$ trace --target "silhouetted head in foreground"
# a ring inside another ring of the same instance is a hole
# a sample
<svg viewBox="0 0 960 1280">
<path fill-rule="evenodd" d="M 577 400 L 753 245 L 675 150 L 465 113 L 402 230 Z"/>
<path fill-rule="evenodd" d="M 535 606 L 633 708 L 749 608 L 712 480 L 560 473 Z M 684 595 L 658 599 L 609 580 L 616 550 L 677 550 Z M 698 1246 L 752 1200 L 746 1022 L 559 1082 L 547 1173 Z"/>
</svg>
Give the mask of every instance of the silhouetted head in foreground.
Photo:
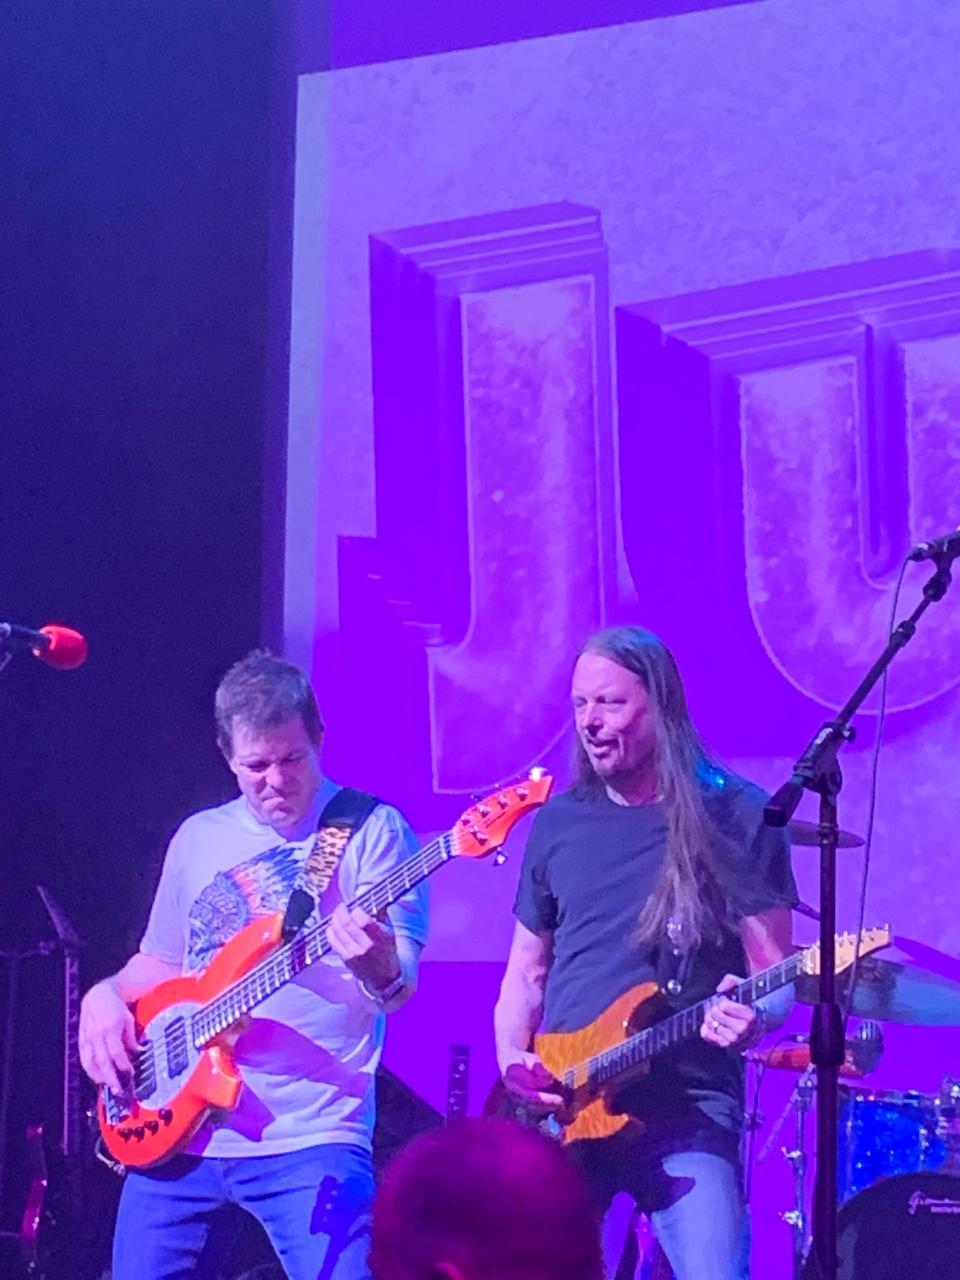
<svg viewBox="0 0 960 1280">
<path fill-rule="evenodd" d="M 601 1280 L 603 1273 L 598 1224 L 586 1186 L 561 1147 L 539 1133 L 507 1120 L 470 1118 L 417 1137 L 391 1162 L 375 1200 L 371 1265 L 376 1280 Z"/>
</svg>

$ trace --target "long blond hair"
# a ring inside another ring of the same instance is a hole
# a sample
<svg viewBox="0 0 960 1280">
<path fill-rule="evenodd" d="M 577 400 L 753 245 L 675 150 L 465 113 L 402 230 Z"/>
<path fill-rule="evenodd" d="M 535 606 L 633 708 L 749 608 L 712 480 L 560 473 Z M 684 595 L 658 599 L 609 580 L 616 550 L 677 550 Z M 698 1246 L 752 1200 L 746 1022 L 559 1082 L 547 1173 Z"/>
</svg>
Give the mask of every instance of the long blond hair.
<svg viewBox="0 0 960 1280">
<path fill-rule="evenodd" d="M 654 633 L 635 626 L 620 626 L 600 631 L 589 638 L 579 652 L 604 656 L 639 677 L 647 692 L 655 733 L 655 768 L 659 795 L 667 822 L 667 850 L 661 878 L 640 913 L 637 929 L 638 940 L 657 940 L 665 934 L 668 922 L 679 928 L 684 946 L 694 947 L 707 936 L 717 936 L 723 911 L 715 869 L 714 848 L 721 837 L 705 808 L 704 795 L 711 785 L 723 784 L 724 772 L 709 756 L 690 717 L 681 676 L 671 652 Z M 582 785 L 592 790 L 603 786 L 578 739 L 577 760 Z"/>
</svg>

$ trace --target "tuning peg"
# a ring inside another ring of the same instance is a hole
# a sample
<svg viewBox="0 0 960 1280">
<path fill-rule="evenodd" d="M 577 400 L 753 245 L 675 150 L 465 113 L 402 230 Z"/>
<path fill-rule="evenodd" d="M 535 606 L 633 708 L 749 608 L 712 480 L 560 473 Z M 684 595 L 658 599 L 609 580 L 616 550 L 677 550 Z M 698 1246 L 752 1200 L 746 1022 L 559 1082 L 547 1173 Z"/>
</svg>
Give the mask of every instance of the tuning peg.
<svg viewBox="0 0 960 1280">
<path fill-rule="evenodd" d="M 493 862 L 495 866 L 501 866 L 507 862 L 507 854 L 501 850 L 494 855 Z"/>
</svg>

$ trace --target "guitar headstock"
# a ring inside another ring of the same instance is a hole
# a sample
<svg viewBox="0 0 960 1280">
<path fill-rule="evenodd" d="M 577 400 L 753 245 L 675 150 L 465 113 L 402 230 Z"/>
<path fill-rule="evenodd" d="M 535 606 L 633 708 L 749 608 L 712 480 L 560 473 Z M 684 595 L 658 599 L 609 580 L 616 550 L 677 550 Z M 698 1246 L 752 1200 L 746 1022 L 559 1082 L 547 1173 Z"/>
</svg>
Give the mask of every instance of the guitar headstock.
<svg viewBox="0 0 960 1280">
<path fill-rule="evenodd" d="M 548 797 L 553 785 L 553 777 L 540 768 L 533 768 L 527 778 L 502 788 L 474 804 L 461 815 L 450 834 L 454 856 L 483 857 L 501 847 L 516 822 L 525 814 L 543 804 Z"/>
<path fill-rule="evenodd" d="M 852 933 L 843 933 L 835 937 L 835 972 L 839 974 L 852 967 L 857 951 L 857 936 Z M 890 927 L 886 925 L 862 931 L 860 935 L 859 954 L 862 958 L 890 945 L 892 940 Z M 801 972 L 810 976 L 818 976 L 820 972 L 820 944 L 817 943 L 805 949 L 802 955 Z"/>
</svg>

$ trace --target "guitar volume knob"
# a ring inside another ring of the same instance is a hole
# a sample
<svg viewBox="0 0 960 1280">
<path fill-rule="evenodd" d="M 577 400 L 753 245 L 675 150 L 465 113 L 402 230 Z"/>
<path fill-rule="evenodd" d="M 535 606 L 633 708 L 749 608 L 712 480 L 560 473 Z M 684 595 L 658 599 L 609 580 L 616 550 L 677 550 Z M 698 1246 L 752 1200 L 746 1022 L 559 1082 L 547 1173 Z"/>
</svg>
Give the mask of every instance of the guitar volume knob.
<svg viewBox="0 0 960 1280">
<path fill-rule="evenodd" d="M 159 1131 L 160 1124 L 158 1120 L 150 1120 L 145 1122 L 145 1129 L 151 1134 L 155 1134 Z"/>
</svg>

